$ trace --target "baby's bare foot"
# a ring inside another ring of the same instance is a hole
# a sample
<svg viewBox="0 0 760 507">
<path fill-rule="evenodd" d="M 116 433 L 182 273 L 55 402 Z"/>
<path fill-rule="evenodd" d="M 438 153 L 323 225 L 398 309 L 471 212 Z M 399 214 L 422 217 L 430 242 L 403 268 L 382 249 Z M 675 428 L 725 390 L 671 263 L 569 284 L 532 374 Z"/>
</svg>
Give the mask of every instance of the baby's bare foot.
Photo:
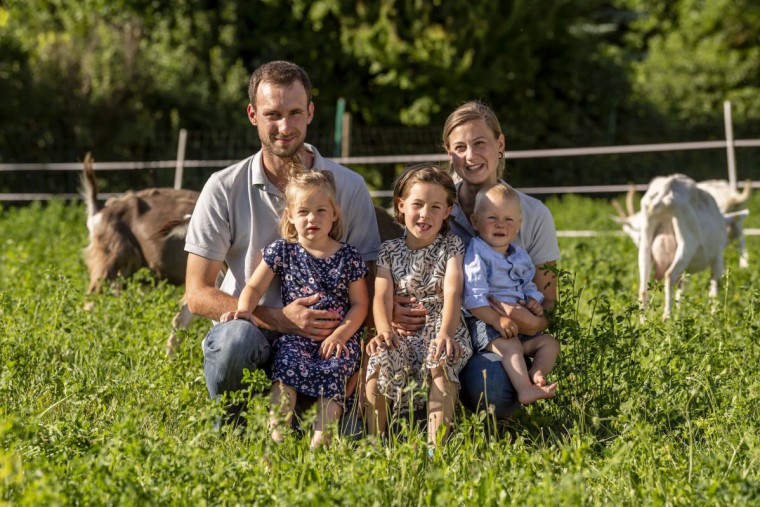
<svg viewBox="0 0 760 507">
<path fill-rule="evenodd" d="M 555 396 L 557 384 L 555 383 L 548 386 L 543 386 L 533 385 L 521 390 L 518 394 L 518 398 L 521 404 L 530 404 L 541 399 L 551 398 Z"/>
<path fill-rule="evenodd" d="M 546 379 L 545 375 L 542 372 L 538 371 L 534 373 L 531 376 L 533 382 L 536 386 L 540 386 L 542 387 L 547 385 Z"/>
</svg>

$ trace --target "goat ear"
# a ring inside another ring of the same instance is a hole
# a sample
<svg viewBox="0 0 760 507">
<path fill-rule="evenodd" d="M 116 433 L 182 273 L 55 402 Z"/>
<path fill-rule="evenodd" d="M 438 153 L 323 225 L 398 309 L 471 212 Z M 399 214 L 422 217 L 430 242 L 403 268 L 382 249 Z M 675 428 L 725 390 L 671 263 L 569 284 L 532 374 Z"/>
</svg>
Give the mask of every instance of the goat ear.
<svg viewBox="0 0 760 507">
<path fill-rule="evenodd" d="M 610 218 L 615 222 L 621 225 L 625 225 L 628 224 L 628 220 L 625 218 L 615 215 L 609 214 Z"/>
</svg>

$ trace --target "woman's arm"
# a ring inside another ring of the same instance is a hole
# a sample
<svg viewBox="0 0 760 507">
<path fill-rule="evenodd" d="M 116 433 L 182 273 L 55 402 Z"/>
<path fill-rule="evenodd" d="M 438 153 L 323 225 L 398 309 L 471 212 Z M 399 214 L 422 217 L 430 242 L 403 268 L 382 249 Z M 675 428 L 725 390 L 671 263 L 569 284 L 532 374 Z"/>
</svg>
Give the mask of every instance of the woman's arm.
<svg viewBox="0 0 760 507">
<path fill-rule="evenodd" d="M 556 292 L 557 288 L 556 281 L 556 275 L 553 268 L 557 265 L 555 261 L 550 261 L 535 267 L 537 268 L 534 276 L 533 281 L 540 292 L 543 294 L 544 298 L 542 304 L 543 308 L 547 310 L 552 309 L 556 301 Z"/>
<path fill-rule="evenodd" d="M 536 316 L 527 308 L 519 304 L 501 302 L 492 298 L 488 298 L 492 305 L 491 308 L 494 312 L 511 319 L 518 327 L 520 334 L 531 336 L 544 331 L 548 326 L 548 321 L 545 316 Z M 474 315 L 483 321 L 473 310 L 468 310 Z"/>
</svg>

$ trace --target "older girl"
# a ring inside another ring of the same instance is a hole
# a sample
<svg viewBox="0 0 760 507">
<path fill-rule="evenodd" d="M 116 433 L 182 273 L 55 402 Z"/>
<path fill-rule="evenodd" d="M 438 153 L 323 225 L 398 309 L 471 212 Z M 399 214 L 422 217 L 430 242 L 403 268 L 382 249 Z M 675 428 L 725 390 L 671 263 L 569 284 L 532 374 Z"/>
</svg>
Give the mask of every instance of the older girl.
<svg viewBox="0 0 760 507">
<path fill-rule="evenodd" d="M 389 402 L 398 412 L 411 405 L 416 409 L 428 405 L 428 443 L 431 450 L 439 437 L 444 438 L 452 420 L 459 387 L 458 375 L 471 355 L 470 338 L 460 312 L 463 281 L 462 265 L 464 245 L 458 237 L 448 234 L 448 219 L 455 197 L 454 181 L 444 170 L 432 165 L 419 165 L 407 169 L 394 184 L 394 204 L 396 220 L 405 227 L 405 236 L 382 243 L 378 259 L 373 312 L 378 334 L 367 343 L 367 351 L 370 355 L 367 371 L 366 395 L 373 412 L 367 415 L 369 434 L 376 435 L 385 430 Z M 398 336 L 391 326 L 395 295 L 408 297 L 411 304 L 424 308 L 427 316 L 425 323 L 417 333 L 406 336 Z M 407 388 L 413 380 L 418 387 L 429 385 L 427 399 Z"/>
</svg>

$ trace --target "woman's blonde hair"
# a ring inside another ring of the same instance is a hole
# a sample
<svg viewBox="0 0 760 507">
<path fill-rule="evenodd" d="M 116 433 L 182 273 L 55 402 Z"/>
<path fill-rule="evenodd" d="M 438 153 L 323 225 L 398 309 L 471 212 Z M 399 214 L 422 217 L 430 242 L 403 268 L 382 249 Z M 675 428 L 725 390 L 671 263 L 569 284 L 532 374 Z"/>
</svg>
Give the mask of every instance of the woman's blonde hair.
<svg viewBox="0 0 760 507">
<path fill-rule="evenodd" d="M 399 201 L 407 196 L 413 184 L 418 182 L 439 184 L 443 187 L 446 193 L 447 206 L 452 207 L 456 199 L 456 188 L 452 177 L 443 169 L 437 165 L 424 163 L 408 166 L 398 178 L 394 184 L 393 198 L 394 212 L 394 216 L 396 221 L 403 226 L 405 225 L 404 214 L 399 211 Z M 443 221 L 440 233 L 445 235 L 449 230 L 448 219 Z"/>
<path fill-rule="evenodd" d="M 279 229 L 282 237 L 290 242 L 297 242 L 298 234 L 295 227 L 289 220 L 291 207 L 304 192 L 311 191 L 320 191 L 326 194 L 328 200 L 334 211 L 336 218 L 329 233 L 329 237 L 339 242 L 343 235 L 344 228 L 342 212 L 337 203 L 336 188 L 334 176 L 330 171 L 324 170 L 301 171 L 293 170 L 284 191 L 285 199 L 285 207 L 280 219 Z"/>
<path fill-rule="evenodd" d="M 454 129 L 471 121 L 482 120 L 493 134 L 495 139 L 498 139 L 503 133 L 497 117 L 493 110 L 488 106 L 482 102 L 473 100 L 465 103 L 460 106 L 449 115 L 443 127 L 442 139 L 444 149 L 448 152 L 450 148 L 449 138 Z M 497 172 L 497 177 L 502 178 L 505 166 L 504 157 L 500 157 Z M 452 172 L 451 166 L 448 172 Z"/>
</svg>

